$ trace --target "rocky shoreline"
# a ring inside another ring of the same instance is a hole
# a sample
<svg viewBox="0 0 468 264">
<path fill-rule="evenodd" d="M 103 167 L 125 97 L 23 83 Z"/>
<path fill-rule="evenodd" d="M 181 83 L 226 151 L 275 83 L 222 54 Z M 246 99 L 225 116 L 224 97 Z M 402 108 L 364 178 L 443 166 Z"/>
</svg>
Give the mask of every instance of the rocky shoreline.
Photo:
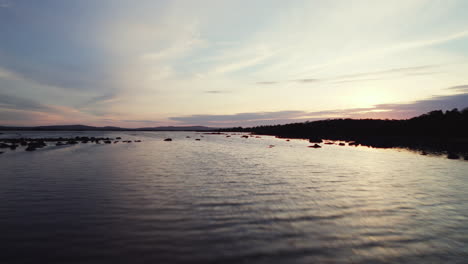
<svg viewBox="0 0 468 264">
<path fill-rule="evenodd" d="M 93 144 L 115 144 L 121 142 L 126 143 L 130 143 L 134 142 L 136 143 L 143 142 L 140 140 L 121 140 L 121 137 L 112 138 L 106 137 L 83 137 L 78 136 L 74 137 L 58 137 L 36 138 L 0 138 L 0 149 L 6 149 L 15 150 L 19 148 L 23 147 L 25 151 L 32 151 L 49 146 L 61 146 L 92 143 Z M 5 152 L 2 151 L 0 154 Z"/>
</svg>

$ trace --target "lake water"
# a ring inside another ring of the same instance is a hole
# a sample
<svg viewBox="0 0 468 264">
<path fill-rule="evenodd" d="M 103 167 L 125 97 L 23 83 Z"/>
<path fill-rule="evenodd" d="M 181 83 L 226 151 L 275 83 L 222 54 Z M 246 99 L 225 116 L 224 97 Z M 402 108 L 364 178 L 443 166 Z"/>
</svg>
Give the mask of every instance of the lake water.
<svg viewBox="0 0 468 264">
<path fill-rule="evenodd" d="M 210 135 L 186 132 L 20 132 L 24 137 L 81 136 L 121 137 L 130 140 L 141 139 L 140 143 L 93 144 L 53 147 L 27 152 L 20 148 L 0 154 L 0 263 L 468 263 L 468 162 L 431 156 L 424 156 L 402 150 L 325 145 L 320 149 L 311 149 L 307 141 L 278 139 L 273 137 L 243 138 L 238 135 Z M 162 141 L 167 137 L 173 138 L 172 142 Z M 2 137 L 12 137 L 5 132 Z"/>
</svg>

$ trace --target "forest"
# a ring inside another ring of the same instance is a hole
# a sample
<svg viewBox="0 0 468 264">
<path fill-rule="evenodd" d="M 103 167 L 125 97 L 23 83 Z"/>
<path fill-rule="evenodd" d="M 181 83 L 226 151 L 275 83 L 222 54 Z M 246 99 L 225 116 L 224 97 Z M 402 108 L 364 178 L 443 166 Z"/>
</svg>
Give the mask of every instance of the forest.
<svg viewBox="0 0 468 264">
<path fill-rule="evenodd" d="M 468 107 L 462 110 L 454 109 L 445 111 L 439 110 L 432 111 L 422 115 L 408 119 L 402 120 L 358 119 L 332 119 L 280 125 L 259 126 L 246 128 L 238 127 L 226 129 L 221 129 L 220 132 L 248 132 L 259 135 L 273 135 L 282 138 L 298 138 L 311 140 L 309 142 L 319 143 L 323 140 L 336 140 L 352 142 L 355 145 L 360 145 L 383 148 L 392 148 L 397 147 L 408 148 L 425 151 L 450 153 L 452 152 L 459 153 L 466 157 L 466 153 L 468 153 Z"/>
</svg>

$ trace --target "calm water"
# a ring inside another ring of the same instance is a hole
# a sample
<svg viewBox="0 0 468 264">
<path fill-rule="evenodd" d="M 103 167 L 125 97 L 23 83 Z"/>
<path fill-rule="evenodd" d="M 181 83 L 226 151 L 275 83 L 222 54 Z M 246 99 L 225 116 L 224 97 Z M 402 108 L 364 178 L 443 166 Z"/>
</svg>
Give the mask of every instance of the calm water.
<svg viewBox="0 0 468 264">
<path fill-rule="evenodd" d="M 308 148 L 309 142 L 298 140 L 287 141 L 268 137 L 244 139 L 237 135 L 228 138 L 223 135 L 205 135 L 187 132 L 169 132 L 113 133 L 93 132 L 27 133 L 23 136 L 120 136 L 124 139 L 141 139 L 143 143 L 93 144 L 45 148 L 31 153 L 19 149 L 0 154 L 0 263 L 283 263 L 468 263 L 468 162 L 414 154 L 406 151 L 346 147 L 324 145 L 321 149 Z M 161 141 L 172 136 L 173 142 Z"/>
</svg>

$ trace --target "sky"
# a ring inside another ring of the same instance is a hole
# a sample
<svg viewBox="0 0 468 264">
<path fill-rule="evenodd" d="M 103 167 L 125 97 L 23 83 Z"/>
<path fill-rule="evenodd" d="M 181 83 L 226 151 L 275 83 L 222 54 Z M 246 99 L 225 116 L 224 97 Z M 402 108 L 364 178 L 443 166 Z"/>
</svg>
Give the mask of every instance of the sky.
<svg viewBox="0 0 468 264">
<path fill-rule="evenodd" d="M 0 125 L 21 126 L 79 124 L 102 126 L 141 127 L 202 125 L 216 127 L 249 126 L 297 122 L 333 118 L 409 118 L 433 110 L 464 109 L 468 104 L 468 0 L 332 0 L 328 1 L 240 0 L 187 1 L 125 0 L 0 0 Z"/>
</svg>

